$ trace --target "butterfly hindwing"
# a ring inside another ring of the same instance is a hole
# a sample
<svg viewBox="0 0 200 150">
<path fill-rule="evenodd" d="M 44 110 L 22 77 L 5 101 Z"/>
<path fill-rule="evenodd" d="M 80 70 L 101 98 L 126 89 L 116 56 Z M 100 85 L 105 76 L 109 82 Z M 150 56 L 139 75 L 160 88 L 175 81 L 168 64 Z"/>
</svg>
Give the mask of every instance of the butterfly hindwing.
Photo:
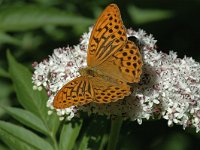
<svg viewBox="0 0 200 150">
<path fill-rule="evenodd" d="M 116 75 L 120 76 L 121 74 L 121 76 L 125 81 L 130 83 L 139 82 L 141 73 L 142 73 L 142 65 L 143 65 L 142 61 L 142 57 L 138 48 L 135 44 L 135 43 L 131 41 L 127 41 L 126 45 L 113 55 L 113 57 L 111 57 L 109 61 L 112 61 L 115 66 L 119 68 L 120 72 L 120 73 Z M 119 76 L 118 78 L 120 78 Z"/>
<path fill-rule="evenodd" d="M 114 102 L 120 99 L 122 99 L 126 96 L 127 96 L 131 93 L 131 89 L 129 85 L 123 83 L 119 85 L 118 83 L 114 83 L 104 79 L 100 77 L 93 77 L 90 79 L 93 85 L 94 93 L 95 96 L 94 101 L 96 103 L 107 103 Z"/>
<path fill-rule="evenodd" d="M 87 63 L 89 67 L 93 67 L 97 66 L 105 61 L 125 44 L 127 40 L 126 34 L 126 30 L 123 24 L 120 13 L 119 8 L 114 4 L 110 4 L 103 12 L 98 19 L 94 27 L 90 37 L 88 49 L 87 59 Z"/>
<path fill-rule="evenodd" d="M 114 79 L 119 80 L 126 83 L 132 83 L 139 82 L 141 73 L 142 73 L 142 66 L 143 64 L 141 55 L 137 46 L 131 41 L 127 41 L 126 45 L 120 49 L 120 50 L 115 53 L 103 63 L 96 68 L 106 75 Z"/>
<path fill-rule="evenodd" d="M 69 82 L 60 89 L 56 95 L 53 102 L 53 106 L 58 109 L 61 109 L 66 108 L 72 106 L 83 105 L 88 103 L 92 101 L 94 97 L 94 93 L 93 88 L 91 83 L 88 79 L 87 77 L 81 77 L 83 76 L 76 78 L 73 80 Z"/>
</svg>

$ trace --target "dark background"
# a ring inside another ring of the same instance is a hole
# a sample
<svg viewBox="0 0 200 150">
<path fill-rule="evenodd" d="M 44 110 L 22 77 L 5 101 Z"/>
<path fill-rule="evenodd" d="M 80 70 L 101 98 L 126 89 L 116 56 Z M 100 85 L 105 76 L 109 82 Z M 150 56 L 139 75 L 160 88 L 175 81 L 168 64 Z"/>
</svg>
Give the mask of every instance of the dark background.
<svg viewBox="0 0 200 150">
<path fill-rule="evenodd" d="M 120 9 L 124 24 L 127 28 L 132 27 L 136 30 L 140 28 L 153 35 L 157 41 L 158 50 L 163 51 L 167 53 L 171 50 L 175 50 L 180 58 L 185 56 L 192 57 L 198 62 L 200 59 L 199 50 L 200 36 L 199 38 L 200 28 L 200 0 L 128 0 L 114 1 L 110 0 L 106 1 L 72 0 L 23 0 L 19 1 L 11 0 L 0 0 L 0 88 L 0 105 L 10 105 L 20 107 L 16 99 L 13 89 L 11 81 L 6 73 L 7 69 L 6 50 L 10 50 L 16 59 L 31 69 L 31 65 L 33 61 L 40 61 L 52 54 L 54 48 L 70 46 L 79 43 L 79 38 L 84 32 L 88 32 L 88 27 L 95 23 L 98 16 L 107 5 L 111 3 L 116 3 Z M 119 148 L 123 150 L 144 149 L 182 150 L 193 149 L 200 149 L 200 138 L 199 134 L 195 133 L 195 129 L 189 129 L 183 130 L 181 126 L 175 126 L 170 129 L 167 125 L 167 121 L 163 120 L 157 121 L 145 121 L 141 126 L 134 122 L 125 121 L 123 125 L 120 136 L 120 144 Z M 8 117 L 4 111 L 0 109 L 0 117 L 4 118 Z"/>
</svg>

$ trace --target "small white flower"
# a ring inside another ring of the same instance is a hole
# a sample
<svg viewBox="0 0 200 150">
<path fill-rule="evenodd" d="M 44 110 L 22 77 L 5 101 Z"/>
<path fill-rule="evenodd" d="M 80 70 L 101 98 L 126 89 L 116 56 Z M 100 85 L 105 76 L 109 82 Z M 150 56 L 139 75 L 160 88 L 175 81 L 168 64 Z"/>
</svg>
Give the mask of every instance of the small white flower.
<svg viewBox="0 0 200 150">
<path fill-rule="evenodd" d="M 89 115 L 93 114 L 104 115 L 108 117 L 119 116 L 123 117 L 124 119 L 137 120 L 138 124 L 142 124 L 142 119 L 158 119 L 163 118 L 168 120 L 168 126 L 173 126 L 173 123 L 183 125 L 183 129 L 191 126 L 195 127 L 197 132 L 200 130 L 200 64 L 191 58 L 185 57 L 180 59 L 175 52 L 171 51 L 167 54 L 156 50 L 156 41 L 152 35 L 147 35 L 144 30 L 135 31 L 131 29 L 127 29 L 127 37 L 135 36 L 140 44 L 144 65 L 140 83 L 134 85 L 134 90 L 132 94 L 124 99 L 113 103 L 103 104 L 90 103 L 77 108 L 74 106 L 64 109 L 57 109 L 55 110 L 52 104 L 55 95 L 61 87 L 79 75 L 78 68 L 86 66 L 87 53 L 87 49 L 92 28 L 90 28 L 88 33 L 84 33 L 79 44 L 72 47 L 62 48 L 55 49 L 52 55 L 40 63 L 34 62 L 33 66 L 35 70 L 32 79 L 34 84 L 33 89 L 38 89 L 39 91 L 42 87 L 46 89 L 49 97 L 47 105 L 50 109 L 49 114 L 52 110 L 56 111 L 61 120 L 65 119 L 70 120 L 74 117 L 78 117 L 81 111 L 85 112 Z"/>
<path fill-rule="evenodd" d="M 48 115 L 50 115 L 54 112 L 51 110 L 50 110 L 48 111 Z"/>
<path fill-rule="evenodd" d="M 59 117 L 60 122 L 61 121 L 65 119 L 65 117 Z"/>
<path fill-rule="evenodd" d="M 140 124 L 142 124 L 142 119 L 137 119 L 138 124 L 142 125 Z"/>
</svg>

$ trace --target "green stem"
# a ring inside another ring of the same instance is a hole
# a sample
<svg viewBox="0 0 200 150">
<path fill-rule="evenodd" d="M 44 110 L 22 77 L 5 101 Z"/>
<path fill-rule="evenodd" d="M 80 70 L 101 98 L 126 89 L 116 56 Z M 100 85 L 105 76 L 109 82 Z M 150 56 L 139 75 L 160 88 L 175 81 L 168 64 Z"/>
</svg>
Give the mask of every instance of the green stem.
<svg viewBox="0 0 200 150">
<path fill-rule="evenodd" d="M 111 122 L 111 129 L 109 137 L 107 150 L 116 150 L 116 148 L 118 140 L 121 127 L 121 126 L 123 122 L 122 118 L 115 118 L 117 119 L 112 119 Z"/>
<path fill-rule="evenodd" d="M 53 133 L 47 124 L 47 121 L 46 123 L 45 118 L 44 120 L 42 116 L 40 116 L 43 122 L 46 127 L 50 132 L 50 134 L 48 135 L 51 141 L 54 148 L 54 150 L 58 150 L 58 143 L 57 143 L 55 135 Z"/>
<path fill-rule="evenodd" d="M 52 143 L 53 145 L 55 150 L 58 150 L 58 145 L 55 137 L 52 133 L 51 136 Z"/>
</svg>

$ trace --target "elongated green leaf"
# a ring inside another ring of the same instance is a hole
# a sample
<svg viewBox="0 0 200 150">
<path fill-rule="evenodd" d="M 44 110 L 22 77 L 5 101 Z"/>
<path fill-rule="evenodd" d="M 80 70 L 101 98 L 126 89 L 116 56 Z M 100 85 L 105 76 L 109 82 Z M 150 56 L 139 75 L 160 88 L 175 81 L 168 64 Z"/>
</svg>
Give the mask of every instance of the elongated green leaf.
<svg viewBox="0 0 200 150">
<path fill-rule="evenodd" d="M 34 91 L 32 87 L 33 87 L 33 84 L 31 82 L 31 78 L 32 76 L 29 70 L 25 67 L 17 62 L 16 61 L 11 55 L 12 54 L 8 53 L 7 54 L 9 65 L 9 71 L 14 84 L 15 89 L 17 94 L 18 99 L 22 106 L 26 108 L 28 110 L 36 114 L 42 118 L 46 118 L 47 116 L 47 108 L 45 107 L 46 105 L 46 100 L 48 99 L 44 91 L 42 92 Z"/>
<path fill-rule="evenodd" d="M 36 148 L 32 147 L 29 145 L 23 142 L 17 138 L 9 135 L 8 133 L 7 135 L 7 132 L 0 129 L 1 133 L 0 132 L 0 138 L 9 148 L 6 150 L 36 150 Z M 2 135 L 4 136 L 1 137 L 1 135 Z"/>
<path fill-rule="evenodd" d="M 56 136 L 56 133 L 59 127 L 61 122 L 60 121 L 57 115 L 54 113 L 55 114 L 51 114 L 49 118 L 48 116 L 48 121 L 47 121 L 49 129 L 50 131 L 51 129 L 51 134 L 50 132 L 51 136 Z"/>
<path fill-rule="evenodd" d="M 106 133 L 107 125 L 107 120 L 103 120 L 102 118 L 96 118 L 96 119 L 91 121 L 87 126 L 87 128 L 83 135 L 79 145 L 78 150 L 93 149 L 101 149 L 99 148 L 104 147 L 105 141 L 104 142 Z"/>
<path fill-rule="evenodd" d="M 3 44 L 9 44 L 18 45 L 16 46 L 21 45 L 21 41 L 5 33 L 1 32 L 0 33 L 0 43 Z"/>
<path fill-rule="evenodd" d="M 133 19 L 134 23 L 138 24 L 142 24 L 154 21 L 157 21 L 169 18 L 173 16 L 173 13 L 170 11 L 163 10 L 147 9 L 142 9 L 138 8 L 133 5 L 131 5 L 130 7 L 129 5 L 128 11 L 130 15 Z"/>
<path fill-rule="evenodd" d="M 77 150 L 83 150 L 88 149 L 88 145 L 90 137 L 85 135 L 84 135 L 79 146 L 79 149 Z"/>
<path fill-rule="evenodd" d="M 37 28 L 42 27 L 48 25 L 60 25 L 64 26 L 73 25 L 89 25 L 93 22 L 89 19 L 77 16 L 73 16 L 68 14 L 67 13 L 57 9 L 53 8 L 43 7 L 35 5 L 11 5 L 0 9 L 0 30 L 3 31 L 23 31 Z"/>
<path fill-rule="evenodd" d="M 10 94 L 13 90 L 12 86 L 9 84 L 8 84 L 2 80 L 3 78 L 0 80 L 0 106 L 10 106 L 11 102 L 10 104 L 9 98 Z M 0 107 L 0 118 L 6 113 L 5 110 Z"/>
<path fill-rule="evenodd" d="M 22 109 L 10 107 L 3 107 L 6 111 L 9 114 L 14 118 L 23 124 L 34 129 L 47 135 L 49 135 L 48 130 L 42 121 L 42 120 L 32 113 L 28 111 Z"/>
<path fill-rule="evenodd" d="M 62 129 L 61 132 L 59 146 L 59 150 L 71 150 L 74 146 L 76 140 L 79 134 L 80 130 L 82 126 L 82 119 L 81 121 L 75 124 L 71 123 L 64 124 Z"/>
<path fill-rule="evenodd" d="M 0 150 L 9 150 L 8 147 L 6 147 L 2 145 L 0 145 Z"/>
<path fill-rule="evenodd" d="M 32 88 L 33 85 L 31 79 L 32 76 L 30 71 L 25 67 L 17 62 L 11 55 L 8 51 L 7 55 L 9 64 L 9 71 L 14 84 L 15 89 L 17 94 L 18 101 L 20 102 L 23 107 L 35 114 L 43 121 L 45 125 L 49 130 L 49 134 L 54 135 L 57 130 L 60 123 L 57 116 L 53 115 L 50 116 L 47 114 L 48 110 L 46 106 L 47 96 L 45 92 L 43 91 L 34 91 Z"/>
<path fill-rule="evenodd" d="M 2 68 L 0 68 L 0 76 L 3 77 L 9 78 L 10 77 L 9 73 Z"/>
<path fill-rule="evenodd" d="M 106 134 L 104 134 L 101 141 L 99 148 L 99 150 L 104 150 L 105 148 L 105 146 L 108 140 L 108 135 Z"/>
<path fill-rule="evenodd" d="M 13 144 L 12 145 L 17 147 L 20 140 L 20 146 L 23 146 L 23 142 L 25 147 L 25 145 L 27 145 L 31 148 L 32 147 L 34 149 L 38 149 L 45 150 L 43 149 L 53 150 L 52 146 L 47 142 L 43 139 L 38 136 L 32 132 L 26 129 L 21 127 L 7 122 L 1 121 L 0 122 L 0 138 L 3 139 L 4 139 L 6 136 L 8 141 L 9 139 L 9 144 Z"/>
</svg>

